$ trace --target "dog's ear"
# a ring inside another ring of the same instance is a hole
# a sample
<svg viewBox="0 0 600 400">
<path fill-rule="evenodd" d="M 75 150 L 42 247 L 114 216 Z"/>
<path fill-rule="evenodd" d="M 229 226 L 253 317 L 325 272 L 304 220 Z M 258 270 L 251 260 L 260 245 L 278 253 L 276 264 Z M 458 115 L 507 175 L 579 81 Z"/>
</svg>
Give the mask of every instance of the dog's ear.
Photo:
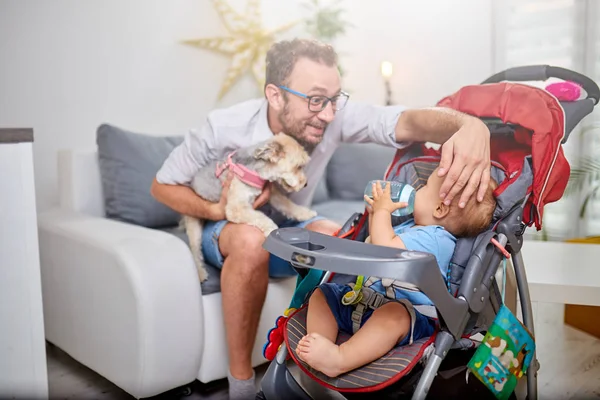
<svg viewBox="0 0 600 400">
<path fill-rule="evenodd" d="M 284 146 L 280 143 L 274 140 L 268 142 L 256 149 L 254 156 L 257 159 L 261 159 L 274 164 L 281 160 L 285 156 Z"/>
</svg>

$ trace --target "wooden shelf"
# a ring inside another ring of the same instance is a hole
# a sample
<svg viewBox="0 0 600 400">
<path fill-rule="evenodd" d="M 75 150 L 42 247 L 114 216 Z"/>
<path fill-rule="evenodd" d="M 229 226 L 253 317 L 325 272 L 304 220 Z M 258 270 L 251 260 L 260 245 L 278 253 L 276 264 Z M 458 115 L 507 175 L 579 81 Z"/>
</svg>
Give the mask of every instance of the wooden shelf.
<svg viewBox="0 0 600 400">
<path fill-rule="evenodd" d="M 14 143 L 33 142 L 33 129 L 29 128 L 0 128 L 0 144 L 5 143 Z"/>
</svg>

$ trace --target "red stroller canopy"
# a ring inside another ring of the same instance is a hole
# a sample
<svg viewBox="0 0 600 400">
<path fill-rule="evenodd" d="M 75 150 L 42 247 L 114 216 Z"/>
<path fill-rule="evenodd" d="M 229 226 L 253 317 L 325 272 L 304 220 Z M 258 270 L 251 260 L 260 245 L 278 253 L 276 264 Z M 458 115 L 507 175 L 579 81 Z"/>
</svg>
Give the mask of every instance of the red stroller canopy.
<svg viewBox="0 0 600 400">
<path fill-rule="evenodd" d="M 491 158 L 501 164 L 509 171 L 513 171 L 510 177 L 501 186 L 510 185 L 518 176 L 525 156 L 531 155 L 533 174 L 533 179 L 523 216 L 523 222 L 530 226 L 535 223 L 537 230 L 541 229 L 544 206 L 561 198 L 567 185 L 570 173 L 570 166 L 563 153 L 562 142 L 565 137 L 565 113 L 559 101 L 545 90 L 523 84 L 503 82 L 499 83 L 466 86 L 438 102 L 438 106 L 451 108 L 477 117 L 499 119 L 504 123 L 518 125 L 512 138 L 491 136 Z M 504 189 L 499 187 L 500 192 Z"/>
</svg>

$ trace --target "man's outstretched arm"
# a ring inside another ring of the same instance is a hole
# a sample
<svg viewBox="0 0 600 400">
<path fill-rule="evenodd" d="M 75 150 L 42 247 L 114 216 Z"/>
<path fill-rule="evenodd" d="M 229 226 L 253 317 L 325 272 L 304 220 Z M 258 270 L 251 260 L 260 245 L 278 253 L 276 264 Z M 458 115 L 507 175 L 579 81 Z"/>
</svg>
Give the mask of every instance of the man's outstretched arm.
<svg viewBox="0 0 600 400">
<path fill-rule="evenodd" d="M 464 187 L 458 206 L 464 207 L 470 197 L 477 192 L 477 200 L 482 201 L 490 180 L 490 133 L 486 125 L 479 119 L 448 108 L 436 108 L 410 109 L 402 112 L 395 129 L 396 141 L 401 142 L 429 142 L 441 144 L 441 160 L 438 175 L 446 176 L 440 190 L 440 195 L 448 205 Z"/>
</svg>

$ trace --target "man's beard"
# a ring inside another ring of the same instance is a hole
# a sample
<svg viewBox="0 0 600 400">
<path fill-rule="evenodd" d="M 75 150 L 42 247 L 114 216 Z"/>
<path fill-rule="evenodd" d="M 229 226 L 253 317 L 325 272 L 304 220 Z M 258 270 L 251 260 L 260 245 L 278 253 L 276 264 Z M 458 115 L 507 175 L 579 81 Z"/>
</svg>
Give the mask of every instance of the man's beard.
<svg viewBox="0 0 600 400">
<path fill-rule="evenodd" d="M 283 112 L 278 117 L 279 121 L 283 128 L 284 133 L 295 138 L 298 143 L 311 155 L 320 142 L 316 143 L 306 140 L 305 135 L 305 130 L 307 126 L 312 126 L 318 129 L 323 129 L 323 133 L 328 124 L 317 120 L 316 122 L 311 120 L 310 122 L 300 121 L 290 121 L 290 114 L 288 104 L 284 106 Z"/>
</svg>

